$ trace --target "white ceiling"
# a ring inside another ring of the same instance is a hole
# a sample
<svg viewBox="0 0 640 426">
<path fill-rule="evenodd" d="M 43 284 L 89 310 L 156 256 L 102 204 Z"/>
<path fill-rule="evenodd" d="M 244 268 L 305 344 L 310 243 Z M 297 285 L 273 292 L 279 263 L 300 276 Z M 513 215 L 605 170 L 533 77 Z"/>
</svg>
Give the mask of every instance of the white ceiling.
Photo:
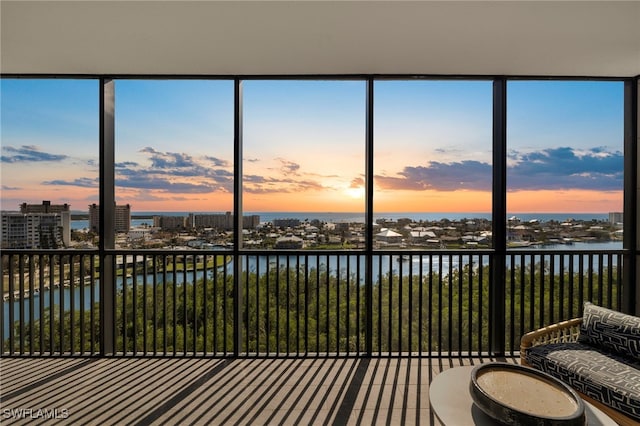
<svg viewBox="0 0 640 426">
<path fill-rule="evenodd" d="M 2 1 L 0 5 L 1 25 L 1 55 L 0 70 L 5 73 L 66 74 L 187 74 L 191 75 L 404 74 L 569 76 L 604 76 L 623 77 L 640 75 L 640 1 L 493 1 L 125 1 Z"/>
</svg>

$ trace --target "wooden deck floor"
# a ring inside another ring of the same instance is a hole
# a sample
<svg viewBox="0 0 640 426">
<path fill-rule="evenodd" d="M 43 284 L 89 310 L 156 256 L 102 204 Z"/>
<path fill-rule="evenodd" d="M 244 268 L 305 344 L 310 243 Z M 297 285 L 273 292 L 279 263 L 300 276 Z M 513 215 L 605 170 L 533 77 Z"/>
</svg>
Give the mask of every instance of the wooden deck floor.
<svg viewBox="0 0 640 426">
<path fill-rule="evenodd" d="M 15 424 L 147 425 L 152 424 L 182 425 L 193 424 L 236 425 L 308 425 L 312 424 L 357 425 L 391 425 L 438 424 L 429 407 L 429 383 L 439 372 L 461 365 L 472 365 L 497 360 L 493 358 L 447 358 L 443 359 L 411 358 L 368 358 L 238 359 L 228 360 L 204 359 L 111 358 L 1 358 L 0 363 L 1 375 L 0 424 Z M 53 411 L 57 418 L 54 423 L 43 419 Z M 519 362 L 513 357 L 499 361 Z M 17 419 L 22 413 L 28 419 Z"/>
</svg>

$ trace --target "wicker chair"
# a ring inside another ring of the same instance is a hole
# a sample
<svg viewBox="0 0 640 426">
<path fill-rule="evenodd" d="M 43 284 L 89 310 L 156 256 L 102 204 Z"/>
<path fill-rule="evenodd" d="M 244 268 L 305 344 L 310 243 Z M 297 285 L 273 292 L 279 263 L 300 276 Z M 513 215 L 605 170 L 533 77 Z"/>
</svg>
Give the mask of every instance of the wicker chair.
<svg viewBox="0 0 640 426">
<path fill-rule="evenodd" d="M 534 346 L 556 343 L 574 342 L 578 340 L 582 318 L 574 318 L 530 332 L 522 336 L 520 349 L 521 359 L 521 364 L 529 366 L 525 359 L 525 351 Z M 605 405 L 598 401 L 590 397 L 578 392 L 582 398 L 605 413 L 620 425 L 638 425 L 637 421 L 614 409 Z"/>
</svg>

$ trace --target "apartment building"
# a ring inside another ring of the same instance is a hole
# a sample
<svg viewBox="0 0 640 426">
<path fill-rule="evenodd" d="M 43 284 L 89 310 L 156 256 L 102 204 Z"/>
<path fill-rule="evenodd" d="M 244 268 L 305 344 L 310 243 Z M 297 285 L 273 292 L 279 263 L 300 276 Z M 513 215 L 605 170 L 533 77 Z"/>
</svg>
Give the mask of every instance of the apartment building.
<svg viewBox="0 0 640 426">
<path fill-rule="evenodd" d="M 131 225 L 131 206 L 128 204 L 124 205 L 115 205 L 115 213 L 114 222 L 115 232 L 129 232 Z M 94 203 L 95 204 L 89 205 L 89 229 L 93 232 L 99 232 L 100 220 L 100 206 Z"/>
<path fill-rule="evenodd" d="M 70 242 L 70 212 L 50 213 L 27 213 L 2 211 L 2 220 L 1 247 L 6 248 L 29 249 L 55 249 L 69 246 Z"/>
</svg>

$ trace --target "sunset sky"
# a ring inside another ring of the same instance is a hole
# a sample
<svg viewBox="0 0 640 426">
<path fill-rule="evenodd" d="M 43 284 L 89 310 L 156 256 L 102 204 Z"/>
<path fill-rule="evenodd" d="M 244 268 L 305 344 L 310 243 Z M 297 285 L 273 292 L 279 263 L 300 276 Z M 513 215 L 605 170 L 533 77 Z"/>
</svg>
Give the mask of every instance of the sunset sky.
<svg viewBox="0 0 640 426">
<path fill-rule="evenodd" d="M 313 212 L 360 212 L 364 210 L 366 83 L 362 81 L 273 81 L 253 80 L 243 82 L 243 207 L 246 212 L 288 211 Z M 375 83 L 374 136 L 374 207 L 377 212 L 490 212 L 491 204 L 492 83 L 488 81 L 379 80 Z M 119 204 L 131 204 L 134 211 L 231 211 L 233 204 L 233 82 L 221 80 L 116 80 L 116 199 Z M 623 168 L 623 82 L 513 81 L 508 83 L 508 212 L 584 212 L 603 213 L 622 210 Z M 87 205 L 98 201 L 98 82 L 94 80 L 63 80 L 4 79 L 0 82 L 1 110 L 2 182 L 1 209 L 16 210 L 21 202 L 39 203 L 43 200 L 71 204 L 72 210 L 86 211 Z"/>
</svg>

